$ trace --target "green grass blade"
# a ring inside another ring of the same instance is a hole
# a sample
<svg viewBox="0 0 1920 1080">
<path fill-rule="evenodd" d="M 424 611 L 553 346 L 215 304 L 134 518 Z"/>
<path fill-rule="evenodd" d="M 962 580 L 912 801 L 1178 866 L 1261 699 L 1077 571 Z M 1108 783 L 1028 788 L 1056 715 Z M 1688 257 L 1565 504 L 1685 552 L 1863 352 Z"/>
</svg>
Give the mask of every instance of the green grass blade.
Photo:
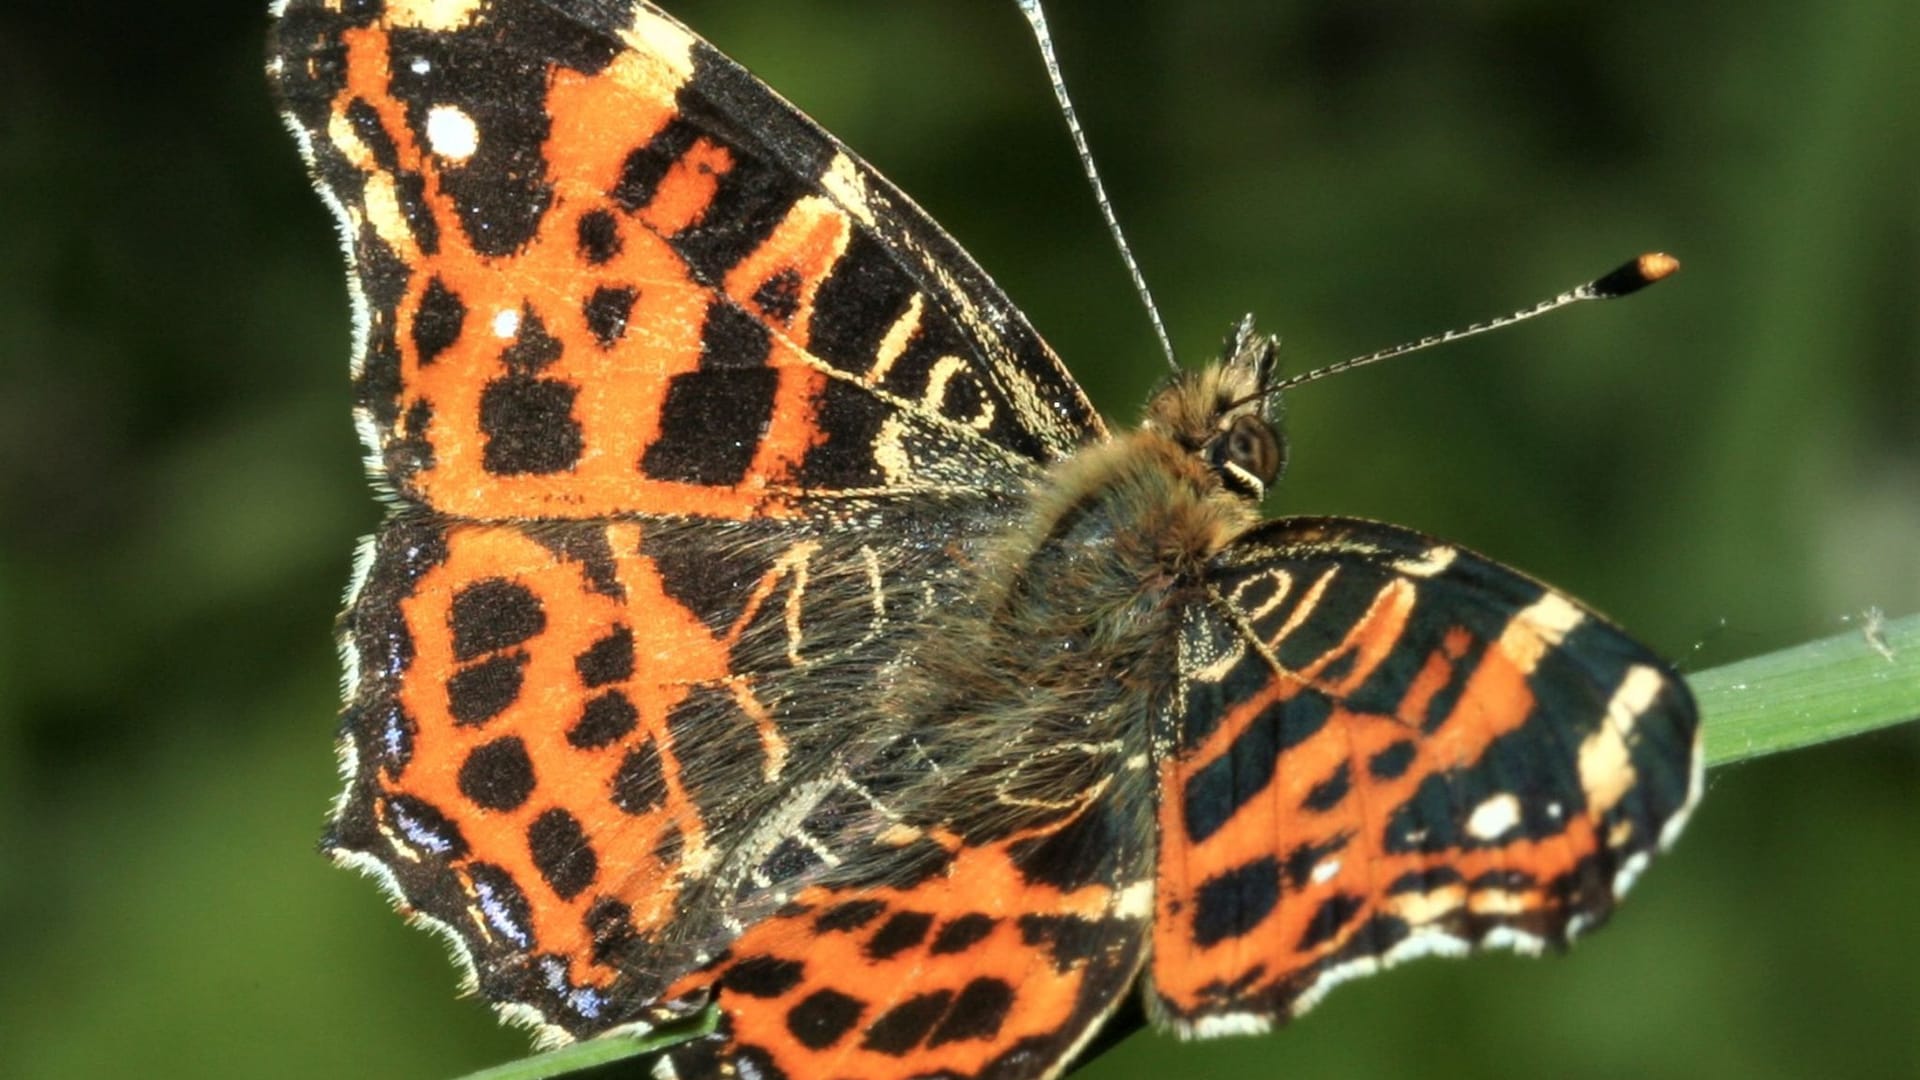
<svg viewBox="0 0 1920 1080">
<path fill-rule="evenodd" d="M 1920 614 L 1889 621 L 1872 614 L 1854 631 L 1715 668 L 1689 678 L 1705 719 L 1707 765 L 1717 766 L 1847 737 L 1920 717 Z"/>
<path fill-rule="evenodd" d="M 605 1036 L 576 1043 L 468 1074 L 460 1080 L 542 1080 L 609 1063 L 660 1052 L 684 1042 L 710 1034 L 717 1026 L 719 1014 L 717 1007 L 710 1006 L 689 1021 L 636 1036 Z"/>
</svg>

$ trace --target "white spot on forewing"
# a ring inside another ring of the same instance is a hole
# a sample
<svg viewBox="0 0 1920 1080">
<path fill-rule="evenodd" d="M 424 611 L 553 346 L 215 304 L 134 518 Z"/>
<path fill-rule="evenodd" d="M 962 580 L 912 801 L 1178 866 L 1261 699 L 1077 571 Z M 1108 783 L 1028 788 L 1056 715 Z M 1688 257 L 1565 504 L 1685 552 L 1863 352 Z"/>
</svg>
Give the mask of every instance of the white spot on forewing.
<svg viewBox="0 0 1920 1080">
<path fill-rule="evenodd" d="M 1559 645 L 1570 631 L 1587 617 L 1564 596 L 1548 592 L 1526 608 L 1516 613 L 1504 629 L 1499 640 L 1499 648 L 1521 672 L 1531 673 L 1548 650 Z"/>
<path fill-rule="evenodd" d="M 520 324 L 521 314 L 518 309 L 506 308 L 496 312 L 491 321 L 491 329 L 496 337 L 504 340 L 514 338 L 518 332 Z"/>
<path fill-rule="evenodd" d="M 1484 841 L 1495 840 L 1517 826 L 1521 820 L 1521 808 L 1518 800 L 1512 793 L 1501 793 L 1484 800 L 1475 807 L 1466 823 L 1469 834 L 1475 838 Z"/>
<path fill-rule="evenodd" d="M 1553 592 L 1548 592 L 1519 614 L 1518 619 L 1530 627 L 1551 645 L 1561 645 L 1567 634 L 1585 621 L 1586 616 L 1578 607 L 1565 597 Z"/>
<path fill-rule="evenodd" d="M 865 183 L 857 165 L 849 155 L 842 153 L 836 156 L 820 178 L 820 187 L 844 210 L 869 228 L 875 228 L 875 219 Z"/>
<path fill-rule="evenodd" d="M 1432 577 L 1446 570 L 1455 560 L 1459 551 L 1450 545 L 1434 545 L 1415 557 L 1398 560 L 1394 565 L 1395 569 L 1404 574 L 1416 577 Z"/>
<path fill-rule="evenodd" d="M 447 31 L 456 30 L 468 24 L 480 10 L 486 6 L 484 0 L 392 0 L 386 6 L 385 15 L 392 26 L 409 27 L 433 31 Z"/>
<path fill-rule="evenodd" d="M 693 56 L 696 40 L 692 34 L 679 24 L 644 5 L 634 5 L 635 17 L 630 29 L 623 35 L 634 51 L 628 55 L 664 63 L 672 80 L 677 84 L 691 77 L 694 65 Z"/>
<path fill-rule="evenodd" d="M 1615 806 L 1638 779 L 1627 745 L 1627 735 L 1657 696 L 1663 683 L 1662 674 L 1648 665 L 1636 665 L 1628 670 L 1606 707 L 1606 720 L 1580 745 L 1578 765 L 1582 786 L 1593 813 L 1601 814 Z"/>
<path fill-rule="evenodd" d="M 1316 885 L 1323 884 L 1337 876 L 1343 866 L 1340 860 L 1331 858 L 1323 860 L 1315 865 L 1310 875 L 1311 882 Z"/>
<path fill-rule="evenodd" d="M 436 105 L 429 110 L 425 128 L 428 145 L 433 153 L 455 163 L 464 162 L 478 150 L 479 132 L 474 120 L 458 107 L 450 105 Z"/>
<path fill-rule="evenodd" d="M 415 75 L 425 75 L 431 71 L 432 64 L 426 57 L 416 57 L 409 63 L 409 70 Z"/>
</svg>

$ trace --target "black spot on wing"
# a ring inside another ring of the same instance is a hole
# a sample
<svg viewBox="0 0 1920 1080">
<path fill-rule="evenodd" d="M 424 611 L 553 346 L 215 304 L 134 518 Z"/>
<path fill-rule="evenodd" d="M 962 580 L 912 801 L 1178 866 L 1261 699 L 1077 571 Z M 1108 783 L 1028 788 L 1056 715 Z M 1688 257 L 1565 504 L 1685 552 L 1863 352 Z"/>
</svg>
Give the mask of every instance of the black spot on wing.
<svg viewBox="0 0 1920 1080">
<path fill-rule="evenodd" d="M 593 958 L 596 963 L 619 965 L 624 957 L 632 956 L 645 949 L 645 944 L 634 930 L 630 906 L 612 897 L 600 897 L 588 910 L 582 920 L 591 937 Z"/>
<path fill-rule="evenodd" d="M 619 255 L 623 247 L 623 241 L 620 235 L 618 219 L 612 212 L 604 209 L 595 209 L 582 214 L 576 225 L 577 248 L 582 258 L 592 265 L 603 265 Z"/>
<path fill-rule="evenodd" d="M 815 920 L 815 930 L 822 933 L 844 932 L 864 926 L 887 909 L 886 903 L 879 900 L 868 899 L 843 902 L 826 909 Z"/>
<path fill-rule="evenodd" d="M 520 250 L 534 237 L 553 199 L 543 151 L 551 129 L 545 100 L 553 66 L 589 73 L 601 70 L 620 47 L 612 35 L 581 32 L 580 24 L 559 9 L 536 3 L 495 4 L 486 17 L 455 31 L 396 28 L 391 33 L 390 91 L 407 105 L 407 116 L 421 146 L 430 146 L 423 129 L 431 107 L 455 105 L 471 119 L 481 135 L 470 157 L 438 172 L 438 183 L 454 205 L 466 240 L 480 254 L 496 258 Z M 513 34 L 501 36 L 498 24 L 513 26 Z"/>
<path fill-rule="evenodd" d="M 677 116 L 657 132 L 649 142 L 631 151 L 623 163 L 621 174 L 611 193 L 616 204 L 623 210 L 632 212 L 648 206 L 657 194 L 660 183 L 700 137 L 699 129 L 682 117 Z"/>
<path fill-rule="evenodd" d="M 778 372 L 770 368 L 736 370 L 700 370 L 671 376 L 661 411 L 659 436 L 643 453 L 640 466 L 647 476 L 663 480 L 724 487 L 740 483 L 749 469 L 771 417 L 780 379 Z"/>
<path fill-rule="evenodd" d="M 1400 740 L 1375 753 L 1368 761 L 1369 773 L 1375 778 L 1383 780 L 1397 779 L 1404 774 L 1415 758 L 1417 751 L 1416 744 L 1410 740 Z"/>
<path fill-rule="evenodd" d="M 631 628 L 622 624 L 614 628 L 575 658 L 575 668 L 585 686 L 592 688 L 623 681 L 632 677 L 635 665 L 634 640 Z"/>
<path fill-rule="evenodd" d="M 879 1016 L 868 1027 L 860 1045 L 865 1049 L 893 1056 L 903 1056 L 924 1041 L 935 1025 L 948 1011 L 954 997 L 953 991 L 941 990 L 909 997 Z"/>
<path fill-rule="evenodd" d="M 801 962 L 764 955 L 746 957 L 735 963 L 728 969 L 721 982 L 722 988 L 753 997 L 767 999 L 780 997 L 801 983 L 806 968 Z"/>
<path fill-rule="evenodd" d="M 494 656 L 484 661 L 460 669 L 446 680 L 446 689 L 449 713 L 459 725 L 468 726 L 481 724 L 497 716 L 517 700 L 521 690 L 528 657 L 523 652 Z"/>
<path fill-rule="evenodd" d="M 814 1050 L 823 1050 L 834 1045 L 851 1030 L 864 1010 L 864 1003 L 828 987 L 813 993 L 792 1007 L 787 1013 L 786 1025 L 790 1033 L 803 1045 Z"/>
<path fill-rule="evenodd" d="M 584 303 L 583 314 L 588 329 L 601 349 L 610 349 L 626 335 L 632 310 L 639 296 L 638 290 L 628 286 L 603 286 L 597 288 Z"/>
<path fill-rule="evenodd" d="M 570 900 L 593 882 L 598 873 L 598 860 L 578 820 L 565 809 L 553 808 L 543 813 L 528 827 L 527 838 L 534 865 L 550 888 L 563 900 Z"/>
<path fill-rule="evenodd" d="M 869 958 L 876 960 L 885 960 L 923 941 L 933 922 L 933 916 L 924 912 L 910 911 L 900 911 L 893 914 L 867 941 L 864 951 Z"/>
<path fill-rule="evenodd" d="M 1323 727 L 1332 712 L 1333 702 L 1325 695 L 1305 687 L 1293 695 L 1270 704 L 1246 726 L 1224 753 L 1197 770 L 1182 793 L 1183 815 L 1189 839 L 1197 843 L 1215 834 L 1247 803 L 1271 784 L 1280 754 L 1313 736 Z"/>
<path fill-rule="evenodd" d="M 637 815 L 648 813 L 664 805 L 666 800 L 666 788 L 661 760 L 653 738 L 647 738 L 627 753 L 613 779 L 612 800 L 616 807 L 627 813 Z"/>
<path fill-rule="evenodd" d="M 1204 881 L 1195 892 L 1192 929 L 1194 942 L 1202 947 L 1247 934 L 1264 921 L 1277 905 L 1281 896 L 1280 865 L 1275 858 L 1269 856 L 1256 859 Z"/>
<path fill-rule="evenodd" d="M 1309 883 L 1313 872 L 1323 861 L 1345 849 L 1352 837 L 1352 833 L 1342 833 L 1326 841 L 1318 843 L 1302 843 L 1289 852 L 1284 865 L 1285 882 L 1294 889 L 1302 889 Z"/>
<path fill-rule="evenodd" d="M 459 339 L 467 313 L 466 306 L 459 296 L 447 287 L 439 276 L 435 276 L 429 283 L 414 314 L 412 336 L 418 363 L 423 367 L 433 364 L 438 356 Z"/>
<path fill-rule="evenodd" d="M 871 369 L 884 335 L 906 312 L 919 287 L 891 258 L 878 238 L 864 230 L 854 230 L 844 252 L 816 292 L 809 334 L 809 350 L 836 368 L 855 374 Z"/>
<path fill-rule="evenodd" d="M 928 1039 L 928 1046 L 935 1047 L 958 1041 L 990 1039 L 998 1034 L 1015 1000 L 1015 992 L 1011 985 L 999 979 L 982 977 L 970 981 L 959 993 L 946 1016 Z"/>
<path fill-rule="evenodd" d="M 535 775 L 531 759 L 522 740 L 514 735 L 480 745 L 468 753 L 459 770 L 457 782 L 462 794 L 475 805 L 489 811 L 511 811 L 523 804 L 535 787 Z"/>
<path fill-rule="evenodd" d="M 1298 951 L 1305 952 L 1310 951 L 1334 939 L 1366 906 L 1365 900 L 1358 896 L 1345 893 L 1337 893 L 1325 899 L 1316 910 L 1296 947 Z"/>
<path fill-rule="evenodd" d="M 582 427 L 572 412 L 579 388 L 565 381 L 516 373 L 490 380 L 482 390 L 479 414 L 480 427 L 485 438 L 482 455 L 483 468 L 495 475 L 545 475 L 571 470 L 585 450 Z"/>
<path fill-rule="evenodd" d="M 802 280 L 798 271 L 790 267 L 778 272 L 761 282 L 752 295 L 752 303 L 768 318 L 784 326 L 790 323 L 799 306 Z"/>
<path fill-rule="evenodd" d="M 489 578 L 463 587 L 455 594 L 450 607 L 449 621 L 453 632 L 453 651 L 456 660 L 467 661 L 486 653 L 508 648 L 524 643 L 545 630 L 546 622 L 545 611 L 532 589 L 506 578 Z"/>
<path fill-rule="evenodd" d="M 989 935 L 997 924 L 998 919 L 979 913 L 972 913 L 954 918 L 941 927 L 929 949 L 931 955 L 942 955 L 963 952 Z"/>
<path fill-rule="evenodd" d="M 514 340 L 501 351 L 500 360 L 502 365 L 517 374 L 534 375 L 551 365 L 564 354 L 563 344 L 548 331 L 539 315 L 529 307 L 522 309 Z"/>
<path fill-rule="evenodd" d="M 639 713 L 628 698 L 619 691 L 607 691 L 589 700 L 575 724 L 568 729 L 566 736 L 568 743 L 576 748 L 586 750 L 599 749 L 620 741 L 636 727 Z"/>
<path fill-rule="evenodd" d="M 1335 809 L 1344 802 L 1351 790 L 1351 771 L 1349 762 L 1342 761 L 1331 775 L 1315 784 L 1301 804 L 1303 810 L 1316 813 L 1324 813 Z"/>
</svg>

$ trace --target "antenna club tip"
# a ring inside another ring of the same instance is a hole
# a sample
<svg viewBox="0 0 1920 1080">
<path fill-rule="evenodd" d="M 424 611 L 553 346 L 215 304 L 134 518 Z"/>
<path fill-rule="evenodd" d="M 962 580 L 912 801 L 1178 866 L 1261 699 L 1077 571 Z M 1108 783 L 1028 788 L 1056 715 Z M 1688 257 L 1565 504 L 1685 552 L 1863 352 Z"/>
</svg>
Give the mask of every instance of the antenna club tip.
<svg viewBox="0 0 1920 1080">
<path fill-rule="evenodd" d="M 1591 286 L 1591 295 L 1597 298 L 1616 298 L 1629 295 L 1670 276 L 1680 268 L 1679 259 L 1663 252 L 1649 252 L 1641 255 L 1594 281 Z"/>
<path fill-rule="evenodd" d="M 1681 265 L 1678 259 L 1666 252 L 1651 252 L 1640 255 L 1635 261 L 1639 273 L 1650 283 L 1659 281 L 1678 271 Z"/>
</svg>

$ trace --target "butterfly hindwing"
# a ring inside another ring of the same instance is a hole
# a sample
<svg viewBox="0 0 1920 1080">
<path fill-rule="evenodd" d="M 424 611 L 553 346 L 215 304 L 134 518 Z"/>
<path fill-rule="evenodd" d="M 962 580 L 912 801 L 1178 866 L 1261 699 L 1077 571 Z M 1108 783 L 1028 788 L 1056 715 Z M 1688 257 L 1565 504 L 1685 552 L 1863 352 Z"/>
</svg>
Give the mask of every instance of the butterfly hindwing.
<svg viewBox="0 0 1920 1080">
<path fill-rule="evenodd" d="M 642 511 L 742 518 L 791 514 L 820 499 L 1004 486 L 1104 432 L 1100 421 L 1062 366 L 997 288 L 914 204 L 757 80 L 651 5 L 564 0 L 469 0 L 387 4 L 289 0 L 275 25 L 271 64 L 289 119 L 347 242 L 356 309 L 356 385 L 361 426 L 374 473 L 408 501 L 471 518 L 585 517 Z"/>
<path fill-rule="evenodd" d="M 1080 816 L 1111 811 L 1096 799 L 1072 816 L 986 844 L 957 845 L 945 836 L 947 854 L 915 861 L 916 869 L 903 877 L 899 860 L 883 884 L 809 888 L 787 909 L 751 928 L 714 967 L 687 980 L 686 994 L 714 985 L 725 1021 L 720 1036 L 673 1050 L 676 1076 L 1038 1078 L 1058 1076 L 1122 998 L 1145 954 L 1150 906 L 1150 842 L 1144 833 L 1093 849 L 1073 842 Z M 1064 885 L 1036 874 L 1032 851 L 1051 842 L 1065 845 L 1086 884 Z"/>
<path fill-rule="evenodd" d="M 1176 1030 L 1199 1035 L 1260 1029 L 1303 1011 L 1336 983 L 1408 957 L 1496 945 L 1539 952 L 1600 923 L 1651 855 L 1675 835 L 1699 791 L 1697 714 L 1683 682 L 1647 650 L 1574 601 L 1484 558 L 1394 526 L 1335 518 L 1277 520 L 1239 539 L 1213 561 L 1206 597 L 1188 610 L 1181 642 L 1181 686 L 1163 723 L 1158 881 L 1151 1006 Z"/>
</svg>

